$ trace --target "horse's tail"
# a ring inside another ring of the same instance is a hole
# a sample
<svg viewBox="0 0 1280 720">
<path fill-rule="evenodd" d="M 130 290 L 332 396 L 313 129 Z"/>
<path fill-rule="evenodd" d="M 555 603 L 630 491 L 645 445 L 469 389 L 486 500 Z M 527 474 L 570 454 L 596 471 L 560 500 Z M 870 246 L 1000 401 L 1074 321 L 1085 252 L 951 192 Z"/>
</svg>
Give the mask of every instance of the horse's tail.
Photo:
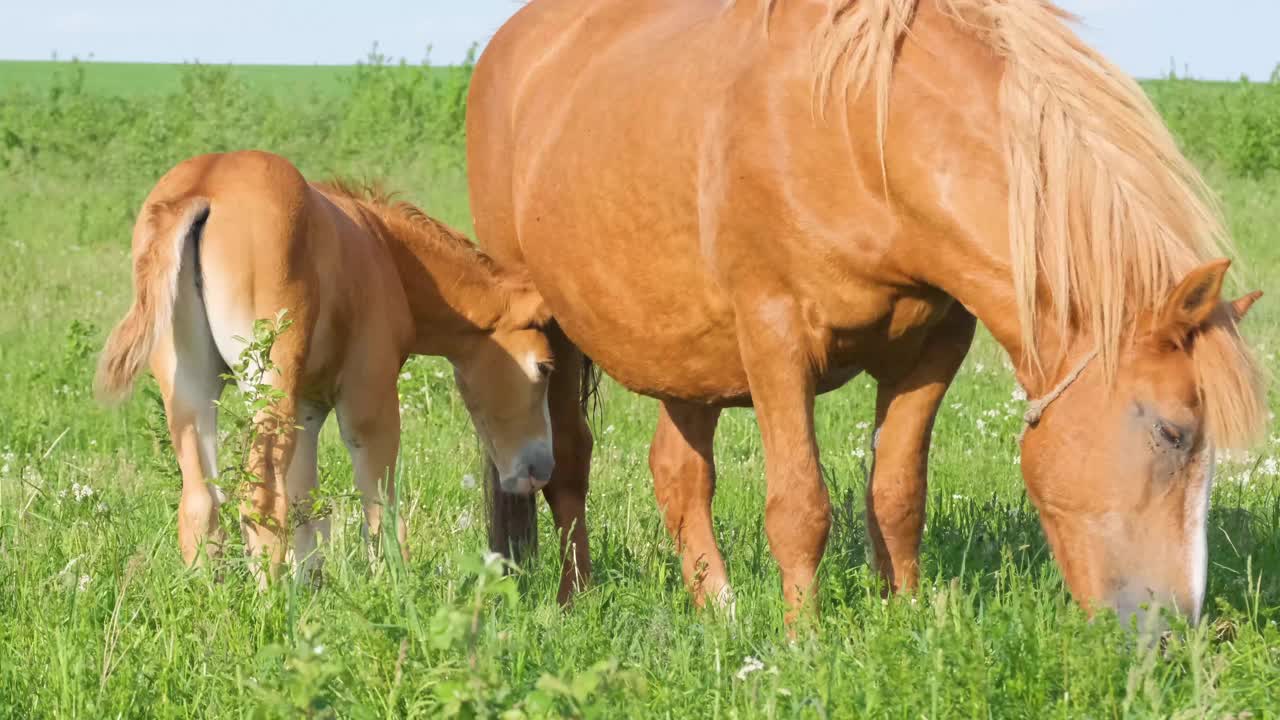
<svg viewBox="0 0 1280 720">
<path fill-rule="evenodd" d="M 502 490 L 496 468 L 490 459 L 486 458 L 484 485 L 489 524 L 489 542 L 491 551 L 501 554 L 519 564 L 537 549 L 538 534 L 537 495 L 513 495 Z M 601 408 L 599 389 L 601 374 L 590 358 L 583 355 L 578 386 L 580 408 L 584 416 L 589 422 L 598 418 Z"/>
<path fill-rule="evenodd" d="M 590 358 L 584 354 L 579 385 L 579 399 L 583 416 L 590 424 L 594 425 L 598 423 L 602 409 L 602 404 L 600 393 L 601 374 L 599 369 Z"/>
<path fill-rule="evenodd" d="M 171 326 L 181 264 L 187 243 L 198 238 L 210 213 L 210 200 L 201 196 L 174 202 L 152 202 L 144 206 L 134 230 L 133 259 L 134 301 L 128 312 L 108 337 L 100 358 L 95 381 L 96 396 L 104 404 L 114 404 L 127 397 L 161 333 Z"/>
<path fill-rule="evenodd" d="M 490 549 L 520 565 L 536 551 L 538 538 L 537 525 L 537 494 L 518 495 L 502 491 L 497 470 L 492 460 L 486 457 L 484 478 L 485 496 L 489 524 L 488 528 Z"/>
</svg>

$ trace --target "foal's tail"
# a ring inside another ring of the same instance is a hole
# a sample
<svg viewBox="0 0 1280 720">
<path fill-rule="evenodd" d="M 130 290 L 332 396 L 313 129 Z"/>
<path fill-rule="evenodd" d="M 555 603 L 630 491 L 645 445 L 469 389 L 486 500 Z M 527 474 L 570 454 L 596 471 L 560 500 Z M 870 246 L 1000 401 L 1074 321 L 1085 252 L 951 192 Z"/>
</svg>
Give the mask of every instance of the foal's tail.
<svg viewBox="0 0 1280 720">
<path fill-rule="evenodd" d="M 198 238 L 210 213 L 210 200 L 201 196 L 171 202 L 151 202 L 144 207 L 134 231 L 133 268 L 134 300 L 130 309 L 110 335 L 101 354 L 95 382 L 96 395 L 101 402 L 112 405 L 126 398 L 132 389 L 133 381 L 147 362 L 153 347 L 163 331 L 171 326 L 181 264 L 187 243 Z"/>
</svg>

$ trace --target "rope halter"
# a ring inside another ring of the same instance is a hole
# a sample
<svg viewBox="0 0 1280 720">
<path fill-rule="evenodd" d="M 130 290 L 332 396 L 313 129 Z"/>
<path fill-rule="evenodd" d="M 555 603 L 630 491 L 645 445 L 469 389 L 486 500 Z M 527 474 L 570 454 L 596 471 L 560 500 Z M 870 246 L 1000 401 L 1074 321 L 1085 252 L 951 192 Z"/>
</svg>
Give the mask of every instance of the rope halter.
<svg viewBox="0 0 1280 720">
<path fill-rule="evenodd" d="M 1098 353 L 1097 348 L 1086 355 L 1071 372 L 1066 375 L 1055 387 L 1046 394 L 1036 399 L 1028 401 L 1028 407 L 1023 417 L 1024 424 L 1018 438 L 1020 445 L 1028 428 L 1038 423 L 1047 407 L 1064 393 L 1072 383 L 1076 381 Z"/>
</svg>

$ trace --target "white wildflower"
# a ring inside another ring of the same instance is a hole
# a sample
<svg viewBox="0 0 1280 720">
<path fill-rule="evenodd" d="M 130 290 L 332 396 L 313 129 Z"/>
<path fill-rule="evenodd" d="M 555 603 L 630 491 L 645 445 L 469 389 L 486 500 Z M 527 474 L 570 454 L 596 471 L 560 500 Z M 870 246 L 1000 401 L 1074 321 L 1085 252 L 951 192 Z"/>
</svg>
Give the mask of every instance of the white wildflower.
<svg viewBox="0 0 1280 720">
<path fill-rule="evenodd" d="M 736 674 L 735 676 L 739 681 L 743 681 L 751 674 L 764 669 L 764 664 L 759 660 L 751 656 L 746 656 L 743 661 L 743 665 Z"/>
<path fill-rule="evenodd" d="M 986 424 L 984 420 L 980 419 L 975 419 L 975 425 L 977 429 L 980 433 L 985 432 Z"/>
<path fill-rule="evenodd" d="M 412 379 L 412 375 L 410 371 L 406 371 L 400 374 L 400 379 L 403 380 L 408 381 Z"/>
<path fill-rule="evenodd" d="M 88 485 L 82 485 L 78 483 L 73 483 L 72 492 L 74 498 L 78 503 L 93 496 L 94 492 L 93 488 Z"/>
<path fill-rule="evenodd" d="M 77 588 L 77 592 L 82 592 L 86 590 L 88 586 L 92 581 L 92 578 L 88 575 L 81 575 L 78 581 Z"/>
<path fill-rule="evenodd" d="M 1280 474 L 1280 463 L 1278 463 L 1275 457 L 1268 457 L 1264 462 L 1261 468 L 1262 474 L 1269 476 L 1275 476 Z"/>
<path fill-rule="evenodd" d="M 604 431 L 604 435 L 605 433 L 607 435 L 612 433 L 615 431 L 615 427 L 613 424 L 609 424 Z"/>
<path fill-rule="evenodd" d="M 856 447 L 852 452 L 853 457 L 860 459 L 865 458 L 866 453 L 864 448 L 860 447 Z"/>
<path fill-rule="evenodd" d="M 468 490 L 475 489 L 477 486 L 477 478 L 472 474 L 463 474 L 461 481 L 462 488 Z"/>
<path fill-rule="evenodd" d="M 325 647 L 322 643 L 313 647 L 313 653 L 316 655 L 321 655 L 325 652 Z"/>
<path fill-rule="evenodd" d="M 869 428 L 869 422 L 865 421 L 861 421 L 856 424 L 856 428 L 859 430 L 864 430 Z"/>
<path fill-rule="evenodd" d="M 985 368 L 984 364 L 980 362 L 974 364 L 974 368 L 975 372 L 980 374 L 980 373 L 984 372 Z"/>
<path fill-rule="evenodd" d="M 1011 399 L 1016 402 L 1022 402 L 1027 400 L 1027 394 L 1024 388 L 1019 385 L 1015 385 L 1011 395 Z"/>
<path fill-rule="evenodd" d="M 957 402 L 949 404 L 952 410 L 962 410 L 964 404 Z"/>
<path fill-rule="evenodd" d="M 1013 459 L 1012 464 L 1016 466 L 1020 465 L 1020 454 L 1016 455 L 1015 455 Z"/>
</svg>

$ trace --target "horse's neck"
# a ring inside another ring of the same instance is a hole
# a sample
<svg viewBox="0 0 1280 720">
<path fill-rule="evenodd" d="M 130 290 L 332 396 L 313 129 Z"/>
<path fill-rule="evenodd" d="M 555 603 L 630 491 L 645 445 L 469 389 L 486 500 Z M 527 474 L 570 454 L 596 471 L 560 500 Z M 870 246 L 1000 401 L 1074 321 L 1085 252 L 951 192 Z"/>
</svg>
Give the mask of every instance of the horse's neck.
<svg viewBox="0 0 1280 720">
<path fill-rule="evenodd" d="M 400 278 L 414 329 L 411 352 L 452 358 L 465 340 L 493 327 L 500 315 L 503 301 L 492 271 L 471 248 L 465 247 L 450 237 L 431 237 L 428 231 L 402 223 L 392 225 L 388 244 Z"/>
</svg>

